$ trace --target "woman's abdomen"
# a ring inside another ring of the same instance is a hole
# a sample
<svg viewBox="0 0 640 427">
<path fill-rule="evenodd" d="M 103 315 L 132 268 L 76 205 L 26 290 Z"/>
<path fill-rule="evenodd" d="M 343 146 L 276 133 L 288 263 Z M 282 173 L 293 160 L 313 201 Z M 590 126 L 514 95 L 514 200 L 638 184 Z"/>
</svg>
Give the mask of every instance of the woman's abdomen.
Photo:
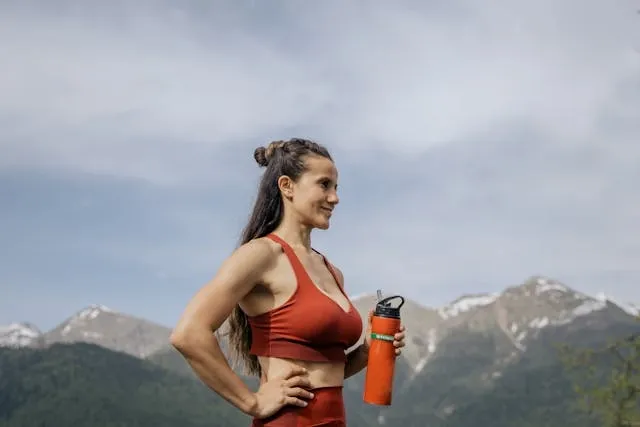
<svg viewBox="0 0 640 427">
<path fill-rule="evenodd" d="M 304 367 L 308 373 L 308 377 L 312 388 L 329 387 L 341 386 L 344 381 L 344 363 L 316 362 L 301 361 L 297 360 L 274 358 L 264 358 L 260 357 L 260 363 L 262 367 L 263 373 L 267 380 L 278 377 L 287 373 L 292 366 Z"/>
</svg>

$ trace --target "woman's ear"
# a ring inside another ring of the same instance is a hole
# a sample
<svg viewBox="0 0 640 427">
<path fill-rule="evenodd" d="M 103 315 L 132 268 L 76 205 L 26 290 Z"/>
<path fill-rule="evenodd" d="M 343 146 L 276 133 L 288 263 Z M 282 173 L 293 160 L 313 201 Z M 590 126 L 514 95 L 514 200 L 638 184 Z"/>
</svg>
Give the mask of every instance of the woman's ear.
<svg viewBox="0 0 640 427">
<path fill-rule="evenodd" d="M 283 175 L 279 177 L 277 182 L 278 184 L 279 189 L 281 193 L 285 198 L 290 199 L 293 197 L 293 182 L 290 177 L 286 176 L 287 175 Z"/>
</svg>

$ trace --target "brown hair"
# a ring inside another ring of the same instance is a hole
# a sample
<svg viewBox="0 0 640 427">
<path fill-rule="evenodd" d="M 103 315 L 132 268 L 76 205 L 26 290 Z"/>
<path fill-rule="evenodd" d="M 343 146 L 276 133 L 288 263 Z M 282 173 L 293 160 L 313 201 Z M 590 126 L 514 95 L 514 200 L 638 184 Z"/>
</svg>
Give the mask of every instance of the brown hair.
<svg viewBox="0 0 640 427">
<path fill-rule="evenodd" d="M 308 155 L 317 155 L 333 160 L 326 148 L 319 144 L 306 139 L 295 138 L 285 141 L 273 141 L 266 147 L 257 147 L 254 152 L 254 158 L 259 165 L 266 168 L 259 185 L 257 197 L 249 221 L 243 231 L 240 244 L 244 244 L 253 239 L 262 237 L 272 232 L 279 225 L 283 215 L 284 206 L 277 182 L 279 177 L 285 175 L 296 181 L 306 169 L 304 157 Z M 246 313 L 237 305 L 232 312 L 229 319 L 228 338 L 233 359 L 243 362 L 247 374 L 261 375 L 260 365 L 256 356 L 249 354 L 251 343 L 251 332 Z"/>
</svg>

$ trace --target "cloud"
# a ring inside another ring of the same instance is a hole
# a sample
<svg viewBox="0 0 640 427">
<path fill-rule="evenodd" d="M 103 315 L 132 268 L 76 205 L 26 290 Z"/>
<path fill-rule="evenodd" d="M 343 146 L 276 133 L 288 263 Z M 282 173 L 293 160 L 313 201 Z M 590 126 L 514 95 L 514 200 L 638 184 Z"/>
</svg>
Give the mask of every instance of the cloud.
<svg viewBox="0 0 640 427">
<path fill-rule="evenodd" d="M 345 197 L 336 215 L 332 235 L 324 242 L 352 277 L 354 286 L 382 286 L 397 292 L 403 292 L 430 305 L 440 305 L 462 293 L 498 291 L 533 274 L 549 275 L 585 292 L 605 291 L 623 300 L 640 300 L 638 259 L 640 246 L 633 233 L 640 214 L 640 199 L 633 188 L 640 177 L 636 163 L 621 161 L 616 150 L 586 145 L 569 150 L 554 142 L 524 141 L 522 147 L 527 149 L 519 157 L 511 156 L 511 140 L 475 147 L 472 142 L 463 147 L 452 146 L 423 155 L 411 162 L 386 159 L 389 169 L 404 170 L 401 177 L 388 176 L 357 182 L 377 197 L 365 203 Z M 382 179 L 396 185 L 390 189 L 377 187 Z"/>
<path fill-rule="evenodd" d="M 16 124 L 8 128 L 11 155 L 3 162 L 24 163 L 55 163 L 78 169 L 165 180 L 167 175 L 189 174 L 189 162 L 205 167 L 200 159 L 210 156 L 220 147 L 257 136 L 262 140 L 277 129 L 300 122 L 331 94 L 324 92 L 321 82 L 316 83 L 284 54 L 258 42 L 258 35 L 226 33 L 230 26 L 198 36 L 211 15 L 199 18 L 194 11 L 159 9 L 147 3 L 138 8 L 116 4 L 110 12 L 133 12 L 130 17 L 111 21 L 97 18 L 84 9 L 77 15 L 52 13 L 40 14 L 30 11 L 3 15 L 2 38 L 13 42 L 4 45 L 3 56 L 14 58 L 0 81 L 0 89 L 5 95 L 0 104 L 0 112 Z M 31 22 L 29 32 L 24 31 L 26 21 Z"/>
<path fill-rule="evenodd" d="M 295 133 L 309 135 L 355 153 L 371 147 L 414 155 L 438 145 L 473 139 L 523 122 L 561 140 L 578 141 L 591 134 L 603 107 L 619 84 L 640 71 L 639 59 L 633 55 L 633 43 L 640 43 L 633 7 L 599 2 L 500 2 L 491 7 L 465 2 L 450 5 L 435 3 L 345 3 L 299 4 L 285 1 L 267 10 L 257 2 L 222 2 L 212 6 L 142 1 L 134 5 L 116 1 L 108 6 L 59 2 L 59 8 L 3 5 L 1 23 L 2 55 L 9 58 L 0 81 L 0 116 L 6 126 L 2 143 L 8 153 L 2 164 L 48 164 L 160 181 L 218 179 L 225 174 L 212 171 L 211 160 L 222 147 L 252 146 Z M 227 170 L 221 159 L 214 166 Z"/>
</svg>

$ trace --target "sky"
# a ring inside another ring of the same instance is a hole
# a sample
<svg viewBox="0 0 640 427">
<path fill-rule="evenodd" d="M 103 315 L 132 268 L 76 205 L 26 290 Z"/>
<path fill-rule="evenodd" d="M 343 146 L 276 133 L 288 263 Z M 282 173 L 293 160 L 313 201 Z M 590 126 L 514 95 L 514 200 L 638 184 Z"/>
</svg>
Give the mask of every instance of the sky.
<svg viewBox="0 0 640 427">
<path fill-rule="evenodd" d="M 400 293 L 426 306 L 439 307 L 463 294 L 501 291 L 534 275 L 545 275 L 586 293 L 604 292 L 620 301 L 640 303 L 640 241 L 633 235 L 640 218 L 640 22 L 638 1 L 605 2 L 592 0 L 542 1 L 361 1 L 344 2 L 256 1 L 96 1 L 44 0 L 0 3 L 0 139 L 0 324 L 26 320 L 46 331 L 89 304 L 99 304 L 172 327 L 192 295 L 214 275 L 223 259 L 234 250 L 254 199 L 261 171 L 253 159 L 253 149 L 274 139 L 311 138 L 329 147 L 340 173 L 340 202 L 328 231 L 314 231 L 313 244 L 343 270 L 350 295 L 375 292 Z"/>
</svg>

